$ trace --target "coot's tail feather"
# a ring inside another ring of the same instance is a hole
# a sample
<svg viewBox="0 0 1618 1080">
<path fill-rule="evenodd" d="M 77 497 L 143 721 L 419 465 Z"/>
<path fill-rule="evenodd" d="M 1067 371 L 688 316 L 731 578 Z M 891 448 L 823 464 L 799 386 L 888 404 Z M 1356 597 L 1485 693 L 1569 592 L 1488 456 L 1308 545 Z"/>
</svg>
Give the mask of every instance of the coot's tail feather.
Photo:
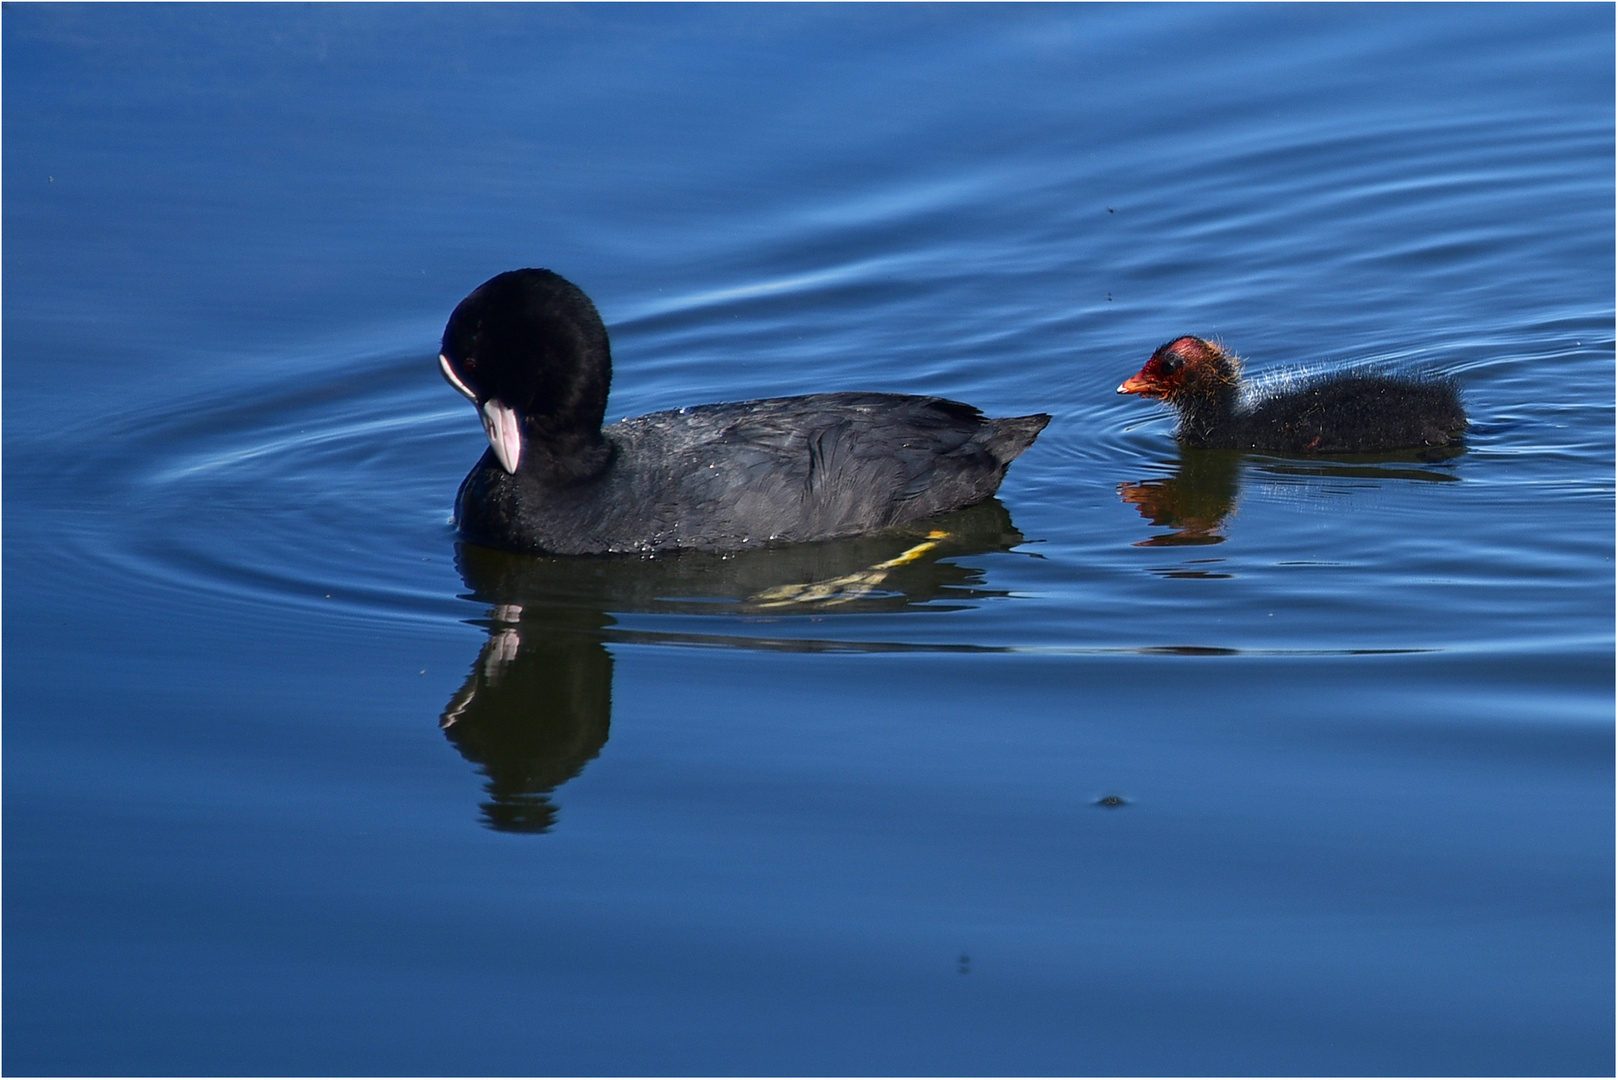
<svg viewBox="0 0 1618 1080">
<path fill-rule="evenodd" d="M 1029 448 L 1051 419 L 1049 414 L 1041 413 L 1018 417 L 990 419 L 984 426 L 984 431 L 974 440 L 1002 464 L 1008 464 Z"/>
</svg>

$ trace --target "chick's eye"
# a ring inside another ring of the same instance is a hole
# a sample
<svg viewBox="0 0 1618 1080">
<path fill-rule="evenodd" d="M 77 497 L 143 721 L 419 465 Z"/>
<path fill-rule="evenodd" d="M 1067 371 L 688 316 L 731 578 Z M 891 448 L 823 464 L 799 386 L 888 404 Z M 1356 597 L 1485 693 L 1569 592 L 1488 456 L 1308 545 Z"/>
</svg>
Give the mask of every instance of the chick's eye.
<svg viewBox="0 0 1618 1080">
<path fill-rule="evenodd" d="M 1172 375 L 1178 372 L 1183 365 L 1184 361 L 1176 355 L 1171 355 L 1161 360 L 1161 367 L 1164 374 Z"/>
</svg>

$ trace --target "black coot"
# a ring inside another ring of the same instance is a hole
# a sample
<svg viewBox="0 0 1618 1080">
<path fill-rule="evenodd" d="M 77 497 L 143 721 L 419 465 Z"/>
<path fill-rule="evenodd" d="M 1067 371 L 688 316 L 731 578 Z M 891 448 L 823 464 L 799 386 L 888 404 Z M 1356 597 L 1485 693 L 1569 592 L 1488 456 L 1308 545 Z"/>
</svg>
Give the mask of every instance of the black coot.
<svg viewBox="0 0 1618 1080">
<path fill-rule="evenodd" d="M 1455 444 L 1468 424 L 1454 379 L 1422 375 L 1388 375 L 1355 370 L 1278 380 L 1268 388 L 1244 389 L 1239 359 L 1212 342 L 1186 335 L 1159 347 L 1139 372 L 1118 387 L 1118 392 L 1162 399 L 1179 413 L 1178 439 L 1190 447 L 1273 450 L 1294 453 L 1369 453 Z"/>
<path fill-rule="evenodd" d="M 456 495 L 456 523 L 466 540 L 499 549 L 557 554 L 741 549 L 774 542 L 812 541 L 865 533 L 971 505 L 994 494 L 1010 462 L 1025 450 L 1051 419 L 1045 414 L 991 420 L 971 406 L 939 398 L 875 393 L 836 393 L 706 405 L 643 416 L 602 427 L 612 370 L 607 332 L 592 302 L 573 284 L 546 269 L 503 272 L 477 288 L 454 309 L 444 332 L 440 362 L 443 375 L 479 409 L 491 445 Z"/>
</svg>

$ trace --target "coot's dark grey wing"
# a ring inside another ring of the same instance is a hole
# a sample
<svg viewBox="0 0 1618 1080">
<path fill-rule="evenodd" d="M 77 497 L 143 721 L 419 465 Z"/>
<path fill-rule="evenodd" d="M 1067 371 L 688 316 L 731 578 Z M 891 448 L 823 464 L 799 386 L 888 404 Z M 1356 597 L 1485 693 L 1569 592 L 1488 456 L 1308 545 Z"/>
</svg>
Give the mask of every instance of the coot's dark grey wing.
<svg viewBox="0 0 1618 1080">
<path fill-rule="evenodd" d="M 873 530 L 969 505 L 994 494 L 1010 460 L 1028 446 L 1049 419 L 1043 416 L 994 421 L 970 406 L 944 399 L 880 394 L 831 394 L 707 406 L 640 419 L 659 425 L 664 461 L 674 466 L 657 513 L 677 516 L 683 546 L 729 545 L 739 542 L 825 538 Z"/>
<path fill-rule="evenodd" d="M 509 475 L 489 452 L 467 478 L 457 498 L 457 521 L 465 538 L 494 547 L 559 554 L 662 551 L 679 548 L 733 550 L 773 541 L 807 541 L 854 535 L 972 505 L 995 493 L 1010 461 L 1028 447 L 1050 419 L 1045 415 L 989 420 L 973 407 L 943 399 L 879 394 L 831 394 L 694 407 L 624 420 L 603 429 L 611 460 L 599 475 L 579 481 L 552 481 L 530 469 Z"/>
</svg>

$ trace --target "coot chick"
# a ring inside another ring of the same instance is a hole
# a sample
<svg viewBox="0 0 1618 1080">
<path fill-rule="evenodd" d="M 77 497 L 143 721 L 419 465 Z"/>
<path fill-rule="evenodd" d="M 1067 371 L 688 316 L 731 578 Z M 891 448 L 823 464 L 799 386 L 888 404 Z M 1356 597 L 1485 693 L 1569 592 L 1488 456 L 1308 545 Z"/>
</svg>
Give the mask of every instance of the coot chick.
<svg viewBox="0 0 1618 1080">
<path fill-rule="evenodd" d="M 1454 445 L 1468 424 L 1454 379 L 1423 375 L 1383 375 L 1356 369 L 1281 380 L 1272 389 L 1243 387 L 1240 359 L 1218 345 L 1193 336 L 1182 336 L 1158 348 L 1139 372 L 1118 387 L 1118 392 L 1162 399 L 1179 413 L 1178 441 L 1195 448 L 1255 449 L 1299 453 L 1370 453 L 1402 449 Z"/>
<path fill-rule="evenodd" d="M 602 427 L 611 374 L 608 334 L 593 304 L 578 287 L 547 269 L 522 269 L 499 274 L 476 289 L 454 309 L 444 332 L 439 366 L 449 383 L 478 406 L 491 446 L 463 482 L 456 498 L 456 524 L 465 539 L 492 548 L 563 555 L 693 549 L 724 552 L 775 542 L 823 540 L 874 531 L 981 502 L 996 492 L 1011 461 L 1025 450 L 1050 420 L 1047 414 L 991 420 L 972 406 L 939 398 L 877 393 L 834 393 L 707 405 L 650 414 Z"/>
</svg>

